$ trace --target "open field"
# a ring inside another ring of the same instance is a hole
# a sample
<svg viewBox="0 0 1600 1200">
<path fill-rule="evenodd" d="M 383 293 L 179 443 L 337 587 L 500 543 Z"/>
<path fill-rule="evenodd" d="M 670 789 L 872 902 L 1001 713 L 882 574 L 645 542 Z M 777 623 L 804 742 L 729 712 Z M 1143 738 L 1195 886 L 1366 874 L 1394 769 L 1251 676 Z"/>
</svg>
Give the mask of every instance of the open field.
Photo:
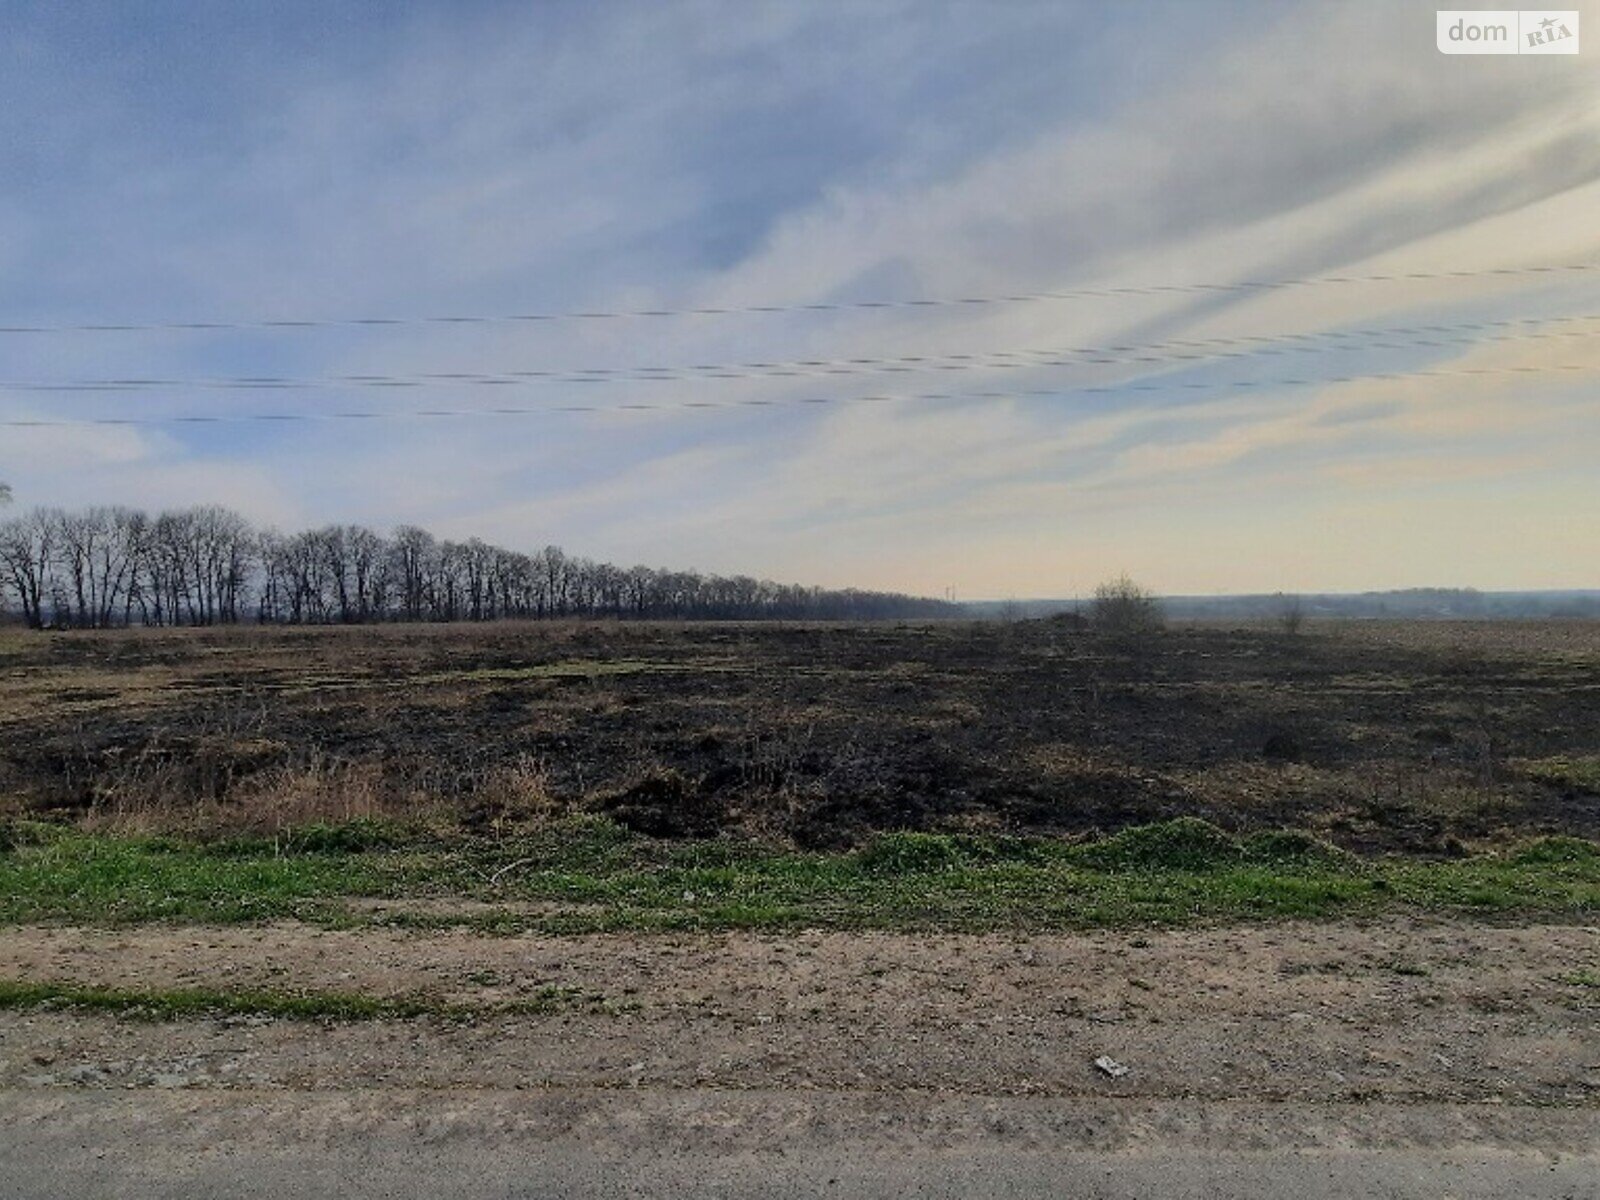
<svg viewBox="0 0 1600 1200">
<path fill-rule="evenodd" d="M 1239 833 L 1292 825 L 1353 851 L 1448 855 L 1535 834 L 1600 835 L 1600 623 L 1346 624 L 1291 637 L 1265 629 L 1178 628 L 1135 648 L 1108 643 L 1064 622 L 1010 624 L 838 625 L 518 625 L 0 635 L 0 802 L 9 813 L 122 832 L 271 833 L 373 817 L 488 835 L 571 814 L 602 814 L 641 834 L 676 839 L 735 834 L 808 849 L 846 849 L 876 831 L 908 829 L 986 834 L 1081 835 L 1192 815 Z"/>
<path fill-rule="evenodd" d="M 894 929 L 1063 929 L 1246 919 L 1368 915 L 1398 908 L 1560 920 L 1599 911 L 1600 625 L 1340 625 L 1293 637 L 1267 629 L 1178 628 L 1130 646 L 1065 623 L 857 625 L 531 625 L 17 635 L 4 642 L 0 758 L 9 816 L 0 863 L 0 919 L 104 922 L 309 920 L 325 926 L 466 924 L 487 931 Z"/>
<path fill-rule="evenodd" d="M 1584 1195 L 1600 1155 L 1600 793 L 1600 629 L 1587 625 L 1342 625 L 1300 634 L 1190 626 L 1127 646 L 1064 623 L 831 627 L 554 625 L 4 636 L 0 680 L 0 1095 L 14 1119 L 0 1135 L 0 1189 L 29 1195 L 280 1194 L 336 1177 L 351 1196 L 451 1189 L 482 1196 L 672 1194 L 1034 1195 L 1071 1186 L 1088 1195 L 1392 1195 Z"/>
</svg>

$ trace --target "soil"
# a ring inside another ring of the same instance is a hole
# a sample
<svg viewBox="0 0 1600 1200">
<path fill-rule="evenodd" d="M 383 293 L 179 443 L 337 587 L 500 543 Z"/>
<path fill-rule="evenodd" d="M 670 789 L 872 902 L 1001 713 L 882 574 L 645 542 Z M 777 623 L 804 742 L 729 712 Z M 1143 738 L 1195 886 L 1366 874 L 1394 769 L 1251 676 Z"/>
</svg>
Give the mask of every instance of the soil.
<svg viewBox="0 0 1600 1200">
<path fill-rule="evenodd" d="M 617 1088 L 875 1092 L 1291 1102 L 1511 1104 L 1600 1109 L 1600 929 L 1567 925 L 1506 928 L 1454 921 L 1392 918 L 1372 923 L 1035 936 L 850 934 L 536 937 L 389 930 L 333 931 L 288 924 L 254 928 L 13 928 L 0 932 L 0 977 L 157 990 L 180 987 L 330 990 L 488 1006 L 560 989 L 551 1013 L 331 1023 L 240 1017 L 159 1022 L 45 1009 L 0 1012 L 0 1088 Z M 1113 1079 L 1093 1065 L 1103 1055 L 1130 1069 Z"/>
</svg>

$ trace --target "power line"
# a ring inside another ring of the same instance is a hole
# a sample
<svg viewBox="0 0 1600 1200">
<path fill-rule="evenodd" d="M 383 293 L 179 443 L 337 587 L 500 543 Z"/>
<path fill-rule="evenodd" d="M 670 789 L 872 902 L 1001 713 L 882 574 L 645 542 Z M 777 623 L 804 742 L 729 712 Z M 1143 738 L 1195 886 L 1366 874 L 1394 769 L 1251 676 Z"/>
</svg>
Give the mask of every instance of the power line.
<svg viewBox="0 0 1600 1200">
<path fill-rule="evenodd" d="M 1086 288 L 1005 295 L 912 299 L 908 298 L 806 303 L 790 303 L 614 310 L 585 310 L 500 314 L 463 314 L 414 317 L 290 318 L 275 319 L 3 325 L 0 334 L 187 332 L 300 330 L 341 327 L 379 327 L 515 323 L 880 310 L 945 308 L 1121 297 L 1267 291 L 1318 286 L 1509 277 L 1600 270 L 1600 262 L 1470 270 L 1383 273 L 1362 275 L 1327 275 L 1285 279 Z"/>
<path fill-rule="evenodd" d="M 460 418 L 702 410 L 911 401 L 1052 398 L 1134 392 L 1139 393 L 1315 387 L 1365 382 L 1406 382 L 1424 379 L 1600 372 L 1600 364 L 1563 364 L 1559 365 L 1466 368 L 1437 368 L 1406 372 L 1379 372 L 1338 376 L 1257 380 L 1132 383 L 1065 388 L 881 394 L 876 395 L 751 398 L 717 401 L 639 402 L 605 405 L 510 406 L 489 408 L 372 410 L 83 418 L 0 419 L 0 427 L 25 428 L 342 421 Z"/>
<path fill-rule="evenodd" d="M 1527 340 L 1595 337 L 1597 330 L 1488 333 L 1480 336 L 1440 337 L 1440 333 L 1502 329 L 1518 326 L 1600 321 L 1599 314 L 1359 330 L 1174 340 L 1129 345 L 948 354 L 604 368 L 379 374 L 345 374 L 313 378 L 242 376 L 198 378 L 112 378 L 48 381 L 0 382 L 0 391 L 60 393 L 147 391 L 162 389 L 253 390 L 302 390 L 318 388 L 408 388 L 429 386 L 623 383 L 818 377 L 843 375 L 1052 368 L 1109 364 L 1154 364 L 1254 358 L 1258 356 L 1471 345 Z M 1178 346 L 1188 348 L 1183 352 L 1159 353 Z"/>
</svg>

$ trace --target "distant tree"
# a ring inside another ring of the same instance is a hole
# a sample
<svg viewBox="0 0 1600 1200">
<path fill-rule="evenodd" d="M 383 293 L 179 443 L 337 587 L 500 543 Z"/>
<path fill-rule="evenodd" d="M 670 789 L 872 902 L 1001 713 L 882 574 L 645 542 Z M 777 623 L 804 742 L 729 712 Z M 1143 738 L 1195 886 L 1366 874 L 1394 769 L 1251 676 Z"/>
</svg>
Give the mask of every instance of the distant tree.
<svg viewBox="0 0 1600 1200">
<path fill-rule="evenodd" d="M 1098 630 L 1121 639 L 1138 639 L 1158 631 L 1164 626 L 1164 619 L 1159 603 L 1154 595 L 1125 575 L 1097 586 L 1091 608 L 1091 620 Z"/>
<path fill-rule="evenodd" d="M 134 575 L 143 552 L 147 522 L 143 514 L 129 508 L 96 506 L 77 512 L 57 514 L 54 521 L 55 565 L 60 575 L 59 586 L 73 625 L 82 628 L 103 628 L 127 621 L 134 583 Z"/>
<path fill-rule="evenodd" d="M 1283 631 L 1290 636 L 1295 636 L 1303 629 L 1306 616 L 1300 597 L 1296 595 L 1279 596 L 1278 622 Z"/>
<path fill-rule="evenodd" d="M 50 510 L 37 510 L 32 513 L 0 525 L 0 569 L 7 590 L 14 594 L 21 605 L 26 624 L 34 628 L 43 628 L 45 606 L 53 597 L 53 566 L 55 559 L 55 534 L 58 514 Z"/>
<path fill-rule="evenodd" d="M 0 482 L 0 503 L 9 503 L 12 498 L 12 490 L 9 484 Z"/>
<path fill-rule="evenodd" d="M 354 619 L 365 622 L 383 613 L 387 602 L 388 582 L 386 552 L 387 548 L 383 539 L 373 531 L 362 526 L 350 525 L 344 529 L 345 548 L 349 557 L 349 568 L 353 576 L 356 603 Z"/>
<path fill-rule="evenodd" d="M 392 620 L 485 621 L 511 617 L 869 620 L 896 617 L 955 615 L 960 609 L 948 602 L 895 593 L 808 588 L 744 576 L 725 577 L 617 566 L 570 555 L 552 545 L 531 556 L 471 539 L 463 543 L 440 541 L 421 528 L 403 525 L 387 538 L 359 525 L 332 526 L 292 533 L 254 529 L 241 515 L 219 507 L 201 506 L 150 515 L 130 508 L 38 509 L 0 523 L 0 607 L 16 603 L 26 624 L 107 627 L 141 622 L 151 626 L 232 624 L 246 619 L 285 624 L 352 623 Z"/>
<path fill-rule="evenodd" d="M 537 615 L 564 615 L 567 611 L 572 575 L 572 565 L 563 551 L 556 546 L 546 546 L 536 557 L 535 563 L 540 579 L 540 603 Z"/>
<path fill-rule="evenodd" d="M 400 613 L 406 620 L 421 621 L 427 613 L 433 574 L 433 562 L 437 554 L 436 542 L 430 533 L 415 526 L 401 526 L 394 531 L 390 550 L 391 572 L 399 588 Z"/>
</svg>

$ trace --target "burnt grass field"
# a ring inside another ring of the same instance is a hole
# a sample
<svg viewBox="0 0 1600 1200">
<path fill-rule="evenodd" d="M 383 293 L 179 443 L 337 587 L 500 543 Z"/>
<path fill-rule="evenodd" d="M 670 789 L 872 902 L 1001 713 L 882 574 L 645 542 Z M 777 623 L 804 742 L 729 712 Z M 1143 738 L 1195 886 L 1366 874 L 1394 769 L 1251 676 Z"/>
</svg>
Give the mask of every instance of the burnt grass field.
<svg viewBox="0 0 1600 1200">
<path fill-rule="evenodd" d="M 0 629 L 0 817 L 44 819 L 100 830 L 232 835 L 375 818 L 488 835 L 590 812 L 655 838 L 751 837 L 813 849 L 850 847 L 886 829 L 1080 836 L 1191 815 L 1239 832 L 1296 826 L 1352 850 L 1441 856 L 1542 833 L 1600 837 L 1600 623 L 1347 623 L 1306 629 L 1176 627 L 1132 643 L 1109 640 L 1066 620 L 1009 623 L 836 624 L 542 624 L 42 633 Z"/>
</svg>

